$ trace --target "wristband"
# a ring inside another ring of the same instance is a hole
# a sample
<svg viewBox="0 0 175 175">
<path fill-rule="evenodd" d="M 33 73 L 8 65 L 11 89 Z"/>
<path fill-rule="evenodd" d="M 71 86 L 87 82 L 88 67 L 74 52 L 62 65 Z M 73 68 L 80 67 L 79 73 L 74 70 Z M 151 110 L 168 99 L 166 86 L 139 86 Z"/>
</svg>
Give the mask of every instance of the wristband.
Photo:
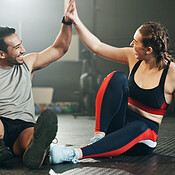
<svg viewBox="0 0 175 175">
<path fill-rule="evenodd" d="M 70 21 L 65 21 L 65 16 L 63 16 L 62 23 L 66 25 L 72 25 L 72 22 Z"/>
</svg>

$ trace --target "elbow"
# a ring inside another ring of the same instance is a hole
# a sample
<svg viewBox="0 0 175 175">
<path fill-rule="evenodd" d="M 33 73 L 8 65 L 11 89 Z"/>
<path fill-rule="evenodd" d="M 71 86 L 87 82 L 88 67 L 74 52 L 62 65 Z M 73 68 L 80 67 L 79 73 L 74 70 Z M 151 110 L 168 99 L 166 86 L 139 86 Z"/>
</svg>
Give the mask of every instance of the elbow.
<svg viewBox="0 0 175 175">
<path fill-rule="evenodd" d="M 61 48 L 57 50 L 59 51 L 58 52 L 57 55 L 56 60 L 61 58 L 62 57 L 67 53 L 68 49 L 69 48 Z"/>
<path fill-rule="evenodd" d="M 60 55 L 64 56 L 68 51 L 69 47 L 63 47 L 61 50 L 61 51 L 62 54 Z"/>
<path fill-rule="evenodd" d="M 101 53 L 101 48 L 103 48 L 103 43 L 99 41 L 97 42 L 96 42 L 86 45 L 89 50 L 91 50 L 91 52 L 93 52 L 95 54 L 99 55 L 100 51 Z M 95 43 L 95 44 L 94 45 L 94 43 Z"/>
<path fill-rule="evenodd" d="M 63 54 L 66 54 L 68 51 L 70 46 L 70 42 L 72 41 L 64 41 L 66 42 L 62 43 L 62 50 Z"/>
<path fill-rule="evenodd" d="M 60 45 L 56 47 L 57 46 L 53 46 L 53 47 L 55 50 L 57 54 L 55 55 L 58 55 L 59 58 L 63 56 L 68 52 L 69 46 L 70 45 L 61 44 Z"/>
<path fill-rule="evenodd" d="M 69 49 L 69 45 L 65 45 L 67 46 L 64 46 L 62 50 L 64 55 L 65 54 L 67 53 Z"/>
<path fill-rule="evenodd" d="M 92 51 L 93 53 L 98 55 L 99 54 L 97 49 L 95 49 Z"/>
<path fill-rule="evenodd" d="M 99 54 L 100 46 L 101 45 L 96 45 L 96 46 L 89 48 L 93 53 L 98 55 Z"/>
</svg>

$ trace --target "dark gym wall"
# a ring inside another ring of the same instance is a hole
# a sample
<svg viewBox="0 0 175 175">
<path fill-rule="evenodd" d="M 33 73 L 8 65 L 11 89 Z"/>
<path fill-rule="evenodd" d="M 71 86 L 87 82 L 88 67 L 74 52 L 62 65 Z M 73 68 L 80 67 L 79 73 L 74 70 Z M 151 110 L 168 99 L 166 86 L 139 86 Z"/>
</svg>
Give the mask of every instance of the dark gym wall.
<svg viewBox="0 0 175 175">
<path fill-rule="evenodd" d="M 175 51 L 175 24 L 173 21 L 175 14 L 174 8 L 175 4 L 175 0 L 105 0 L 76 0 L 79 15 L 85 25 L 103 42 L 119 47 L 128 46 L 132 39 L 135 31 L 142 23 L 149 21 L 157 21 L 163 23 L 168 29 L 170 34 L 171 42 L 170 48 Z M 64 0 L 0 0 L 1 5 L 0 16 L 0 25 L 5 25 L 15 27 L 22 38 L 24 46 L 27 52 L 38 52 L 52 44 L 60 29 L 62 17 L 64 13 Z M 53 63 L 46 68 L 34 74 L 33 86 L 49 87 L 48 86 L 54 87 L 54 97 L 53 101 L 77 101 L 77 96 L 75 92 L 79 90 L 79 80 L 82 70 L 82 61 L 84 57 L 81 51 L 85 48 L 80 40 L 80 47 L 79 51 L 80 58 L 80 62 L 68 62 L 60 61 Z M 103 77 L 114 70 L 119 70 L 123 71 L 127 74 L 129 68 L 125 65 L 116 63 L 97 56 L 94 56 L 97 65 L 97 69 L 99 70 Z M 74 28 L 72 33 L 76 33 Z"/>
<path fill-rule="evenodd" d="M 145 0 L 147 1 L 141 0 L 107 0 L 109 1 L 103 0 L 88 0 L 90 1 L 82 0 L 77 0 L 77 6 L 80 17 L 84 23 L 92 32 L 96 34 L 100 40 L 111 45 L 121 47 L 129 46 L 129 45 L 132 40 L 135 30 L 142 24 L 148 21 L 153 21 L 160 22 L 168 28 L 170 36 L 171 41 L 170 48 L 171 50 L 175 50 L 175 23 L 171 19 L 175 18 L 175 13 L 174 9 L 175 5 L 175 1 L 171 0 Z M 100 66 L 101 71 L 106 73 L 111 70 L 105 69 L 112 65 L 117 69 L 127 72 L 127 68 L 125 66 L 109 61 L 100 59 L 100 61 L 98 56 L 97 60 Z M 85 47 L 81 44 L 80 50 Z M 83 57 L 80 52 L 80 58 Z"/>
</svg>

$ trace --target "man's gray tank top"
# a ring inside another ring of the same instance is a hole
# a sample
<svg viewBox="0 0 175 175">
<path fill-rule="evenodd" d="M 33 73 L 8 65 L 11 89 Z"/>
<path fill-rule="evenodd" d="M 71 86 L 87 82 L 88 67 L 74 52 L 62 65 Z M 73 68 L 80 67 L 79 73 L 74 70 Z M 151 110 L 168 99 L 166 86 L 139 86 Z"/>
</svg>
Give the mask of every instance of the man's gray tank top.
<svg viewBox="0 0 175 175">
<path fill-rule="evenodd" d="M 35 116 L 34 103 L 32 91 L 31 74 L 26 64 L 25 63 L 21 65 L 15 65 L 11 68 L 5 68 L 0 66 L 0 117 L 10 118 L 11 119 L 18 119 L 29 122 L 35 123 Z"/>
</svg>

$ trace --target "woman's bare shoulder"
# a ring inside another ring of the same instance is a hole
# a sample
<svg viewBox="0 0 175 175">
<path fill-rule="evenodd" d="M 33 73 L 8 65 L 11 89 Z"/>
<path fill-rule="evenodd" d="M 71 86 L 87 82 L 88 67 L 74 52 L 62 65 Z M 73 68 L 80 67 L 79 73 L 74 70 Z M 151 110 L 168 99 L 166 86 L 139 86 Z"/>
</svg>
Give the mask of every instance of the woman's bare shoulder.
<svg viewBox="0 0 175 175">
<path fill-rule="evenodd" d="M 171 62 L 169 68 L 169 74 L 173 75 L 175 76 L 175 64 L 174 62 Z M 174 73 L 174 74 L 173 74 L 173 73 Z"/>
</svg>

